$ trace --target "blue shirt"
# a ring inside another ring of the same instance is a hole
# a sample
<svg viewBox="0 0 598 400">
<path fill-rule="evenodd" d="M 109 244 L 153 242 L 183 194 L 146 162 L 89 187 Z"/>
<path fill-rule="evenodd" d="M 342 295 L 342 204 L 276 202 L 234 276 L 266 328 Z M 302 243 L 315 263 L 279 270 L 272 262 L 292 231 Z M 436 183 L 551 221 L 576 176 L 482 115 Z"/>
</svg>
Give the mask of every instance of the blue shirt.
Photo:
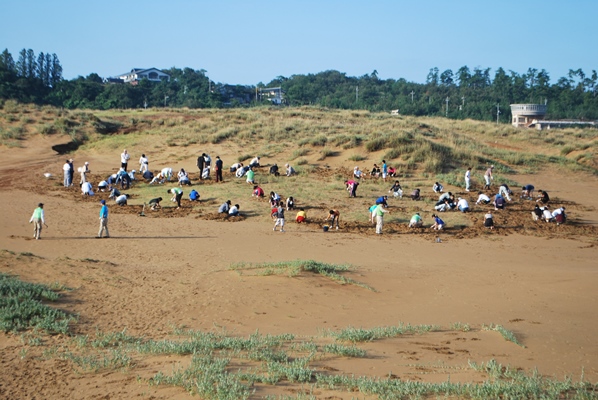
<svg viewBox="0 0 598 400">
<path fill-rule="evenodd" d="M 444 225 L 444 221 L 443 221 L 438 217 L 436 217 L 434 218 L 436 223 L 440 225 Z"/>
<path fill-rule="evenodd" d="M 108 207 L 105 205 L 104 204 L 101 208 L 100 212 L 99 214 L 100 218 L 107 218 L 108 216 Z"/>
</svg>

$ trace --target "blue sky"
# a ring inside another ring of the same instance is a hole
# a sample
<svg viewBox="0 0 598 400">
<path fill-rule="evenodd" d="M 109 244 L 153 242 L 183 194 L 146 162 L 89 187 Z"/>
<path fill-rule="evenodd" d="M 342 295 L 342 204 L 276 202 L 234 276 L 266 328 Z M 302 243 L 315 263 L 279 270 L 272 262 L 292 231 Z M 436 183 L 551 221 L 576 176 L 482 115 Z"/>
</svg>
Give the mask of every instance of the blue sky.
<svg viewBox="0 0 598 400">
<path fill-rule="evenodd" d="M 252 1 L 248 0 L 194 1 L 174 0 L 168 1 L 4 0 L 1 8 L 3 17 L 0 26 L 0 51 L 7 47 L 16 61 L 21 48 L 57 54 L 64 69 L 63 75 L 66 80 L 96 72 L 103 77 L 113 76 L 135 67 L 182 68 L 204 69 L 213 81 L 232 84 L 254 85 L 260 82 L 266 83 L 278 76 L 315 73 L 327 70 L 337 70 L 351 76 L 361 76 L 377 70 L 380 79 L 403 79 L 423 83 L 430 68 L 458 70 L 461 66 L 491 68 L 491 77 L 498 67 L 524 74 L 528 68 L 547 69 L 553 83 L 572 69 L 582 68 L 587 75 L 598 68 L 598 29 L 595 24 L 598 8 L 597 0 L 545 1 L 507 0 L 492 2 L 481 0 L 436 0 Z"/>
</svg>

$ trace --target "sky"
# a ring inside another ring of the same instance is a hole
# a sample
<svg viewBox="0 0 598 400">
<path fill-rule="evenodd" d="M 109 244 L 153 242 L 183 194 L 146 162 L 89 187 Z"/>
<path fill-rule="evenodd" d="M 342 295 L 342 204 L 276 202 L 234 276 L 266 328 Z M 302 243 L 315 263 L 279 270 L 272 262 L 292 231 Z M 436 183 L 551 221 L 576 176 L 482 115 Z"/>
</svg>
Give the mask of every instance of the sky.
<svg viewBox="0 0 598 400">
<path fill-rule="evenodd" d="M 595 21 L 598 11 L 598 0 L 544 1 L 508 0 L 491 2 L 483 0 L 361 0 L 304 0 L 300 1 L 218 0 L 121 1 L 55 0 L 0 0 L 2 20 L 0 24 L 0 50 L 8 49 L 16 61 L 21 48 L 33 49 L 35 53 L 56 53 L 63 68 L 63 78 L 70 79 L 95 73 L 103 77 L 115 76 L 135 68 L 189 68 L 205 71 L 212 81 L 229 84 L 252 85 L 269 82 L 279 76 L 287 77 L 333 70 L 357 77 L 377 71 L 379 79 L 402 79 L 423 84 L 431 67 L 456 72 L 461 66 L 491 68 L 491 78 L 499 67 L 522 74 L 530 68 L 546 69 L 553 83 L 579 67 L 588 75 L 598 68 L 598 31 Z"/>
</svg>

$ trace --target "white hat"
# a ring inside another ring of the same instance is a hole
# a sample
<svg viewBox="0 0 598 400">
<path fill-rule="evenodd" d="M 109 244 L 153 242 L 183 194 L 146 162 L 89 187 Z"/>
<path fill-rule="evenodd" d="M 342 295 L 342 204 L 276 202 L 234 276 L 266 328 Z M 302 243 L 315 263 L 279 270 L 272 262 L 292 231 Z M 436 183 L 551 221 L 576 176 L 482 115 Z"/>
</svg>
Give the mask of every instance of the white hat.
<svg viewBox="0 0 598 400">
<path fill-rule="evenodd" d="M 88 165 L 90 163 L 86 161 L 85 164 L 86 165 Z"/>
</svg>

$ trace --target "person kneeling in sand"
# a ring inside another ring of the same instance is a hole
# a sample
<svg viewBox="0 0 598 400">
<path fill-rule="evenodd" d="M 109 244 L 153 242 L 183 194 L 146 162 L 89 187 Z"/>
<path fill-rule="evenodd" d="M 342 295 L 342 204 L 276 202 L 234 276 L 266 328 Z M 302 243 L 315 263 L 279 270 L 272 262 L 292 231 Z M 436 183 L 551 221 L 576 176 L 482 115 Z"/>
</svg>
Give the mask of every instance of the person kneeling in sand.
<svg viewBox="0 0 598 400">
<path fill-rule="evenodd" d="M 432 215 L 434 222 L 434 223 L 430 228 L 434 229 L 435 230 L 441 230 L 443 229 L 445 225 L 444 221 L 439 218 L 436 214 L 434 214 Z"/>
<path fill-rule="evenodd" d="M 409 228 L 421 228 L 423 225 L 423 221 L 419 213 L 415 213 L 411 218 L 411 219 L 409 223 Z"/>
<path fill-rule="evenodd" d="M 306 222 L 307 216 L 305 211 L 302 207 L 297 213 L 296 217 L 296 221 L 297 223 L 301 223 Z"/>
<path fill-rule="evenodd" d="M 163 200 L 161 196 L 157 198 L 152 199 L 149 201 L 150 209 L 155 211 L 161 209 L 161 207 L 160 202 Z"/>
<path fill-rule="evenodd" d="M 484 220 L 484 226 L 492 230 L 493 228 L 494 230 L 494 222 L 493 217 L 490 211 L 488 211 L 486 215 L 485 213 Z"/>
</svg>

